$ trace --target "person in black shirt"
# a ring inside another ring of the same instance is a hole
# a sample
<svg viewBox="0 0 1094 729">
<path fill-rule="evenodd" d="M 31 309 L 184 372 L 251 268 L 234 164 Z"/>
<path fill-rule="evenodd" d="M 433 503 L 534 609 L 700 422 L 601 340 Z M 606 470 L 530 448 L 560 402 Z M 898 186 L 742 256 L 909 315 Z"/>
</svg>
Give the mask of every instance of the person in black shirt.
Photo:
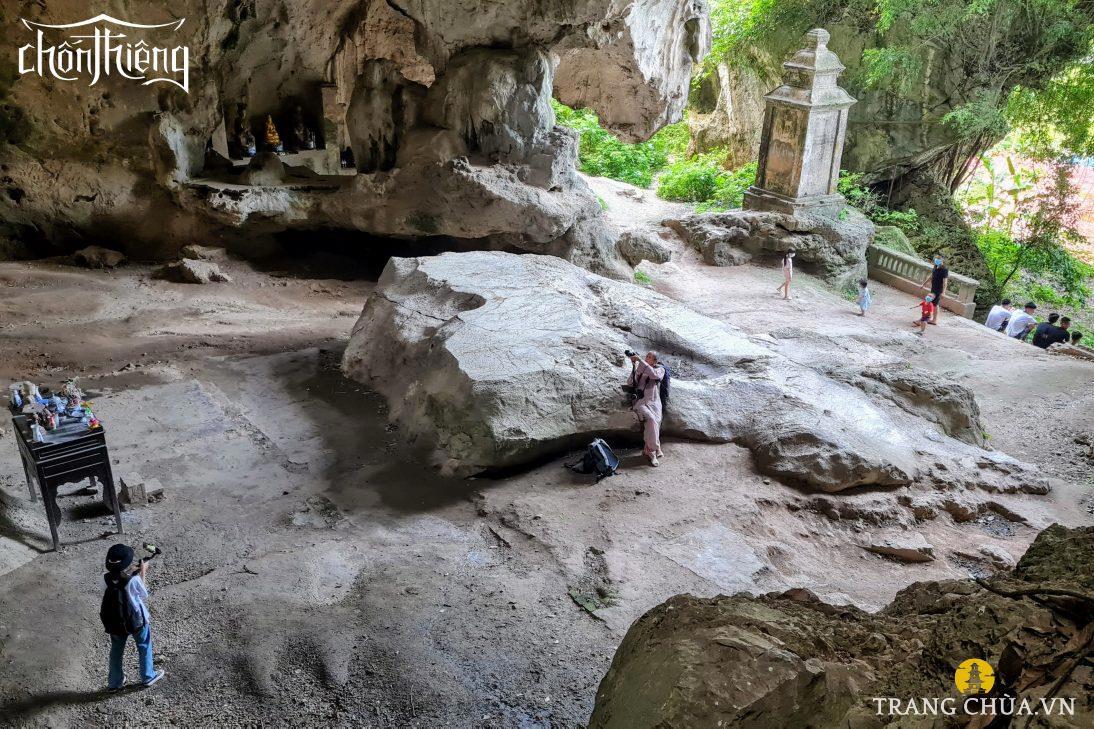
<svg viewBox="0 0 1094 729">
<path fill-rule="evenodd" d="M 1059 327 L 1060 333 L 1057 338 L 1052 343 L 1060 342 L 1058 343 L 1068 343 L 1070 336 L 1069 330 L 1071 323 L 1070 317 L 1065 316 L 1060 319 Z"/>
<path fill-rule="evenodd" d="M 929 277 L 925 278 L 921 284 L 921 288 L 925 289 L 928 279 L 931 283 L 931 291 L 935 305 L 934 311 L 929 323 L 933 325 L 937 324 L 938 313 L 942 304 L 942 298 L 945 291 L 949 272 L 944 263 L 944 257 L 940 254 L 936 254 L 933 260 L 933 267 Z"/>
<path fill-rule="evenodd" d="M 1051 344 L 1066 340 L 1068 336 L 1066 329 L 1055 325 L 1060 316 L 1058 313 L 1049 314 L 1048 321 L 1038 324 L 1034 331 L 1032 341 L 1033 345 L 1046 350 Z M 1071 319 L 1067 319 L 1068 326 Z"/>
</svg>

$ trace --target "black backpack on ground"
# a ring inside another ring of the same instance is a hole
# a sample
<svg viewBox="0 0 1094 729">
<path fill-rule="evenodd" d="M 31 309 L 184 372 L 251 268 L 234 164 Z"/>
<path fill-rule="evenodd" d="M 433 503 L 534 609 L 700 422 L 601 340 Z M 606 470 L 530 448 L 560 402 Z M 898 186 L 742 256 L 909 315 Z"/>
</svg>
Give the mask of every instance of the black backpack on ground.
<svg viewBox="0 0 1094 729">
<path fill-rule="evenodd" d="M 615 474 L 620 462 L 606 442 L 599 438 L 595 438 L 589 445 L 580 460 L 572 464 L 568 464 L 566 467 L 578 473 L 585 474 L 595 473 L 597 476 L 596 481 Z"/>
<path fill-rule="evenodd" d="M 144 627 L 144 617 L 140 610 L 135 609 L 126 589 L 132 576 L 121 574 L 105 573 L 104 578 L 106 585 L 100 611 L 100 616 L 106 632 L 113 636 L 126 636 L 138 634 Z"/>
</svg>

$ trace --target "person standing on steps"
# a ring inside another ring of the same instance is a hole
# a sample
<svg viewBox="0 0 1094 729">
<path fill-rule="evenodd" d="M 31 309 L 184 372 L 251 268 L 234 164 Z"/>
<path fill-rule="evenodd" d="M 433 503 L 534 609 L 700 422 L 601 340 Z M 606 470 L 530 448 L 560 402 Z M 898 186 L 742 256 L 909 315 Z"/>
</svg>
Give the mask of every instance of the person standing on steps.
<svg viewBox="0 0 1094 729">
<path fill-rule="evenodd" d="M 929 279 L 931 286 L 930 291 L 933 297 L 934 309 L 931 320 L 927 322 L 933 325 L 937 325 L 937 319 L 943 296 L 945 292 L 949 272 L 944 263 L 944 257 L 940 254 L 935 254 L 933 261 L 933 267 L 931 272 L 927 278 L 921 283 L 920 289 L 926 289 L 926 285 Z"/>
<path fill-rule="evenodd" d="M 784 278 L 784 282 L 776 289 L 777 293 L 782 291 L 784 300 L 790 300 L 790 290 L 793 274 L 793 260 L 795 256 L 795 251 L 791 249 L 784 254 L 782 261 L 782 270 Z"/>
<path fill-rule="evenodd" d="M 633 406 L 633 410 L 643 427 L 644 445 L 643 453 L 653 467 L 659 466 L 658 458 L 663 457 L 660 441 L 660 427 L 663 415 L 663 405 L 661 396 L 662 380 L 666 381 L 666 369 L 658 363 L 658 355 L 654 352 L 648 352 L 644 359 L 640 359 L 636 352 L 628 351 L 627 355 L 632 362 L 632 371 L 627 384 L 633 386 L 638 393 L 638 397 Z"/>
<path fill-rule="evenodd" d="M 150 615 L 145 602 L 148 596 L 145 580 L 148 569 L 148 562 L 142 559 L 133 573 L 126 573 L 134 558 L 134 550 L 126 544 L 115 544 L 108 551 L 105 564 L 104 580 L 106 584 L 100 614 L 104 627 L 112 640 L 109 658 L 108 689 L 112 691 L 120 691 L 127 681 L 123 669 L 123 658 L 126 644 L 131 636 L 136 643 L 140 667 L 141 686 L 150 687 L 164 677 L 164 670 L 155 670 L 153 663 L 153 648 L 151 636 Z"/>
</svg>

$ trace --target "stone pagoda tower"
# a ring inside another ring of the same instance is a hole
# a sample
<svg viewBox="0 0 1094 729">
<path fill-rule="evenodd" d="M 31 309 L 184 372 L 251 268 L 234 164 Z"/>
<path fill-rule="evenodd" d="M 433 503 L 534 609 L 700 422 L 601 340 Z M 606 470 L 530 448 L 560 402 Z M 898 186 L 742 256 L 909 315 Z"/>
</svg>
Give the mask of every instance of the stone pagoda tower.
<svg viewBox="0 0 1094 729">
<path fill-rule="evenodd" d="M 849 108 L 857 101 L 836 83 L 844 67 L 836 55 L 826 48 L 830 34 L 822 29 L 813 29 L 805 35 L 806 46 L 784 64 L 784 83 L 767 95 L 756 182 L 745 194 L 743 207 L 747 210 L 767 211 L 794 214 L 801 212 L 817 212 L 834 215 L 844 206 L 844 199 L 836 191 Z"/>
</svg>

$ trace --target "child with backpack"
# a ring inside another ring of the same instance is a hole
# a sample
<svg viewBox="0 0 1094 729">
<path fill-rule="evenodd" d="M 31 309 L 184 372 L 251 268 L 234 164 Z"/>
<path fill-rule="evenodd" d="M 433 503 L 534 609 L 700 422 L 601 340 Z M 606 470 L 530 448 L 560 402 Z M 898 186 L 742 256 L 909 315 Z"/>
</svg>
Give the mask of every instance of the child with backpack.
<svg viewBox="0 0 1094 729">
<path fill-rule="evenodd" d="M 127 641 L 131 636 L 136 643 L 140 665 L 141 685 L 147 687 L 157 683 L 164 675 L 164 670 L 154 670 L 153 659 L 153 648 L 150 629 L 150 617 L 145 601 L 149 595 L 144 580 L 147 576 L 148 564 L 146 560 L 139 560 L 136 572 L 126 573 L 134 558 L 134 550 L 126 544 L 115 544 L 108 551 L 106 558 L 104 580 L 106 584 L 100 611 L 100 616 L 106 631 L 111 636 L 111 647 L 109 661 L 108 690 L 120 691 L 126 683 L 122 662 Z"/>
</svg>

